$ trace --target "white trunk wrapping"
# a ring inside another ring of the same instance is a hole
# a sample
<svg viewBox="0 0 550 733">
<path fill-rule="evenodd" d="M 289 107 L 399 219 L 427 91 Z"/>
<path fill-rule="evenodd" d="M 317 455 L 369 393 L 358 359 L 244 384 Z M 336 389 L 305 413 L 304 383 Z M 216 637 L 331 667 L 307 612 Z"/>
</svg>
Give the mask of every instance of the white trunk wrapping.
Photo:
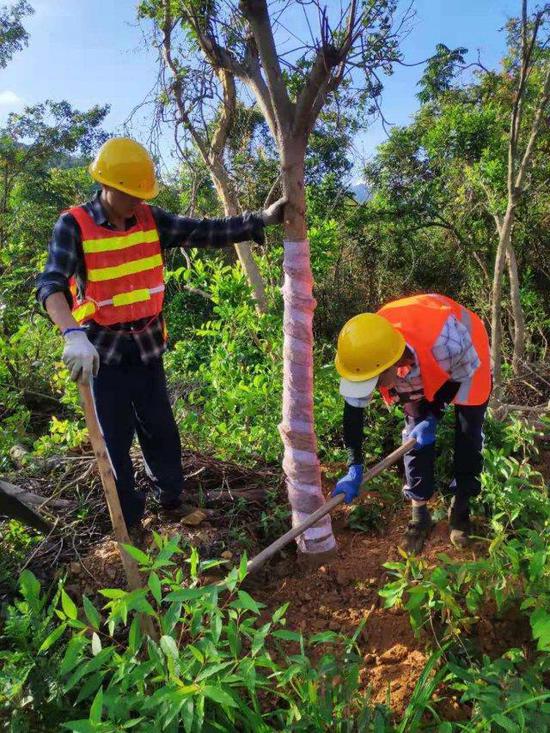
<svg viewBox="0 0 550 733">
<path fill-rule="evenodd" d="M 283 266 L 285 275 L 282 291 L 284 299 L 284 342 L 283 403 L 282 420 L 279 429 L 284 446 L 283 468 L 286 476 L 288 494 L 292 512 L 293 527 L 302 522 L 325 502 L 321 489 L 321 478 L 313 419 L 313 347 L 312 324 L 316 303 L 312 295 L 313 280 L 310 265 L 309 242 L 305 241 L 285 241 Z M 327 515 L 297 539 L 299 549 L 306 553 L 317 553 L 332 550 L 336 545 L 332 530 L 330 517 Z"/>
</svg>

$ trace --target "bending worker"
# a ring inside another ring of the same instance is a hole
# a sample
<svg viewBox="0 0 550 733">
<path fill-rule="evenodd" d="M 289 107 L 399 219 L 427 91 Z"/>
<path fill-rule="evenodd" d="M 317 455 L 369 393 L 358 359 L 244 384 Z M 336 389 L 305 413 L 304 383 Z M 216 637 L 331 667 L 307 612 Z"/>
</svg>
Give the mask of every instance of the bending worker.
<svg viewBox="0 0 550 733">
<path fill-rule="evenodd" d="M 65 344 L 63 359 L 74 379 L 86 383 L 91 380 L 96 410 L 114 472 L 124 517 L 134 539 L 138 539 L 146 496 L 135 490 L 130 448 L 136 431 L 160 508 L 173 515 L 183 515 L 190 509 L 180 501 L 183 484 L 180 439 L 169 401 L 162 358 L 167 338 L 162 312 L 164 291 L 163 251 L 175 247 L 222 247 L 248 240 L 264 243 L 264 226 L 282 221 L 284 202 L 283 198 L 259 214 L 246 214 L 223 219 L 193 219 L 173 214 L 142 201 L 154 199 L 159 190 L 152 158 L 144 147 L 129 138 L 112 138 L 102 146 L 88 170 L 102 188 L 93 200 L 62 213 L 54 228 L 46 266 L 38 280 L 37 297 L 64 336 Z M 74 280 L 75 299 L 71 293 L 70 283 Z"/>
<path fill-rule="evenodd" d="M 336 361 L 336 368 L 341 378 L 340 391 L 345 400 L 343 424 L 344 440 L 349 456 L 349 473 L 337 483 L 334 494 L 344 493 L 347 503 L 357 497 L 363 474 L 363 413 L 375 388 L 379 388 L 385 403 L 402 403 L 405 415 L 404 440 L 414 437 L 418 443 L 404 458 L 406 481 L 404 496 L 412 502 L 412 516 L 403 538 L 403 548 L 410 553 L 419 553 L 433 525 L 427 505 L 435 490 L 434 471 L 436 428 L 446 406 L 452 402 L 455 406 L 454 478 L 451 485 L 453 496 L 449 513 L 451 543 L 464 548 L 471 532 L 469 511 L 470 499 L 479 493 L 482 464 L 483 423 L 491 388 L 491 378 L 488 335 L 480 318 L 448 297 L 434 293 L 404 298 L 387 304 L 377 312 L 357 315 L 346 323 L 339 334 Z"/>
</svg>

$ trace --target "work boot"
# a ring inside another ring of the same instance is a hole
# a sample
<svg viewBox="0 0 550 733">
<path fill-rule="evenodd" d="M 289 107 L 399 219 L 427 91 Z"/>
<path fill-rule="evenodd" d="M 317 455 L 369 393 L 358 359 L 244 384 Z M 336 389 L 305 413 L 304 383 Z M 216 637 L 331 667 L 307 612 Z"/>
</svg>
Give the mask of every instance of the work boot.
<svg viewBox="0 0 550 733">
<path fill-rule="evenodd" d="M 188 516 L 199 509 L 198 507 L 184 502 L 180 499 L 179 499 L 174 502 L 169 504 L 159 504 L 158 511 L 158 517 L 166 521 L 177 521 Z"/>
<path fill-rule="evenodd" d="M 456 495 L 452 499 L 448 512 L 448 517 L 450 529 L 450 540 L 452 545 L 458 549 L 464 549 L 469 543 L 472 529 L 469 514 L 469 503 L 468 499 L 457 499 Z"/>
<path fill-rule="evenodd" d="M 403 535 L 402 548 L 409 554 L 419 554 L 423 548 L 424 544 L 430 533 L 433 525 L 431 517 L 426 505 L 412 506 L 412 517 Z"/>
</svg>

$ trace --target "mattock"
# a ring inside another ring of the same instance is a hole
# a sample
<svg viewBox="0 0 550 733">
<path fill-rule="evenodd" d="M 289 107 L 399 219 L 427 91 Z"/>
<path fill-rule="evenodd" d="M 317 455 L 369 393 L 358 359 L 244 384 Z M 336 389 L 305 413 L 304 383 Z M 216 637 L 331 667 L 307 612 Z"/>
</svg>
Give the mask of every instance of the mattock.
<svg viewBox="0 0 550 733">
<path fill-rule="evenodd" d="M 289 543 L 344 501 L 344 494 L 338 494 L 326 502 L 323 506 L 309 516 L 305 521 L 291 529 L 262 551 L 247 563 L 247 574 L 254 573 L 269 559 Z M 364 490 L 365 485 L 373 478 L 394 464 L 416 446 L 416 440 L 413 437 L 368 470 L 361 483 L 360 492 Z"/>
</svg>

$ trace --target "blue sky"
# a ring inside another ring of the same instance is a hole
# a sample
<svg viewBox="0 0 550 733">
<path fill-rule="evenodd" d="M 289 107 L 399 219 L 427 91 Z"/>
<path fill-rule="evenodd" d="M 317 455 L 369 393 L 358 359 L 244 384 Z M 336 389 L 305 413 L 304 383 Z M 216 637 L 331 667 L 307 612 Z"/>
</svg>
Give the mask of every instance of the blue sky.
<svg viewBox="0 0 550 733">
<path fill-rule="evenodd" d="M 4 119 L 8 112 L 20 110 L 24 104 L 33 104 L 45 99 L 66 99 L 77 108 L 85 109 L 95 104 L 111 104 L 111 110 L 105 126 L 114 133 L 118 132 L 132 109 L 142 101 L 155 82 L 156 70 L 155 50 L 149 47 L 135 18 L 136 0 L 30 0 L 36 12 L 25 24 L 31 34 L 29 47 L 15 56 L 6 70 L 0 72 L 0 120 Z M 424 59 L 433 53 L 436 43 L 442 42 L 450 47 L 463 46 L 469 48 L 473 59 L 479 50 L 482 61 L 488 67 L 496 66 L 504 51 L 504 34 L 500 31 L 507 18 L 519 12 L 520 0 L 415 0 L 416 15 L 411 31 L 402 46 L 406 62 L 411 63 Z M 423 67 L 399 67 L 387 81 L 382 103 L 386 118 L 392 123 L 405 124 L 417 108 L 416 85 Z M 380 123 L 375 125 L 355 143 L 358 153 L 367 157 L 386 136 Z M 171 146 L 167 138 L 165 148 L 168 154 Z M 329 6 L 337 0 L 326 0 Z"/>
</svg>

